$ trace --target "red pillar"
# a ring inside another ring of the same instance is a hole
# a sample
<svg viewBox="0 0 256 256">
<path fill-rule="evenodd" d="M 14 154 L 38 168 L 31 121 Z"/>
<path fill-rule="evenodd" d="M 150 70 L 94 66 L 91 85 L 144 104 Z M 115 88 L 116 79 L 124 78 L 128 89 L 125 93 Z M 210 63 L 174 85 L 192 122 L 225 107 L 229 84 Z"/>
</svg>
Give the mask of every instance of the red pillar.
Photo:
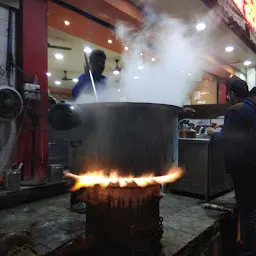
<svg viewBox="0 0 256 256">
<path fill-rule="evenodd" d="M 17 63 L 32 79 L 36 73 L 37 74 L 39 83 L 41 87 L 41 99 L 39 103 L 30 103 L 31 108 L 39 110 L 41 115 L 39 124 L 37 130 L 35 154 L 35 176 L 38 177 L 46 176 L 48 152 L 48 123 L 47 119 L 48 105 L 48 98 L 47 94 L 48 90 L 48 83 L 46 74 L 47 70 L 47 65 L 48 59 L 47 54 L 47 10 L 48 0 L 22 0 L 20 9 L 17 13 L 17 18 L 16 22 L 17 26 Z M 30 174 L 30 164 L 32 148 L 31 141 L 31 119 L 27 117 L 22 117 L 21 124 L 23 121 L 21 132 L 19 136 L 18 153 L 18 161 L 24 163 L 23 172 L 25 178 Z M 17 75 L 18 87 L 22 88 L 24 82 L 27 78 L 19 73 Z"/>
</svg>

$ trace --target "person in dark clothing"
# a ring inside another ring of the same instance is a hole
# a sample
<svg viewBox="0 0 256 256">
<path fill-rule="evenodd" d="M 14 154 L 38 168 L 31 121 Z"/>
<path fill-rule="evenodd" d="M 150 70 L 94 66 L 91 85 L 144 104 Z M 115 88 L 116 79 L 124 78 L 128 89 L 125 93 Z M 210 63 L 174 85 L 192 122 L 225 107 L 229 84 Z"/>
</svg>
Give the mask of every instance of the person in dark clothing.
<svg viewBox="0 0 256 256">
<path fill-rule="evenodd" d="M 89 57 L 89 63 L 93 76 L 97 93 L 99 93 L 107 88 L 107 78 L 101 74 L 105 71 L 105 66 L 106 56 L 104 52 L 100 50 L 93 50 Z M 90 77 L 88 72 L 83 74 L 78 78 L 78 81 L 72 91 L 72 95 L 73 99 L 75 99 L 79 97 L 82 93 L 89 94 L 94 93 L 93 88 Z M 85 211 L 85 207 L 86 207 L 85 203 L 81 201 L 77 198 L 80 193 L 83 193 L 84 189 L 79 190 L 71 193 L 70 204 L 70 209 L 78 213 L 84 213 Z"/>
<path fill-rule="evenodd" d="M 256 87 L 253 87 L 250 92 L 250 97 L 251 97 L 256 100 Z"/>
<path fill-rule="evenodd" d="M 237 204 L 238 212 L 240 216 L 241 232 L 241 237 L 244 243 L 244 247 L 245 251 L 243 255 L 256 255 L 256 174 L 256 163 L 255 159 L 256 151 L 256 100 L 250 97 L 246 82 L 240 80 L 236 80 L 231 83 L 229 89 L 229 98 L 233 106 L 229 108 L 225 116 L 224 125 L 222 131 L 218 133 L 212 128 L 208 129 L 208 134 L 212 135 L 212 139 L 219 141 L 222 145 L 224 156 L 226 171 L 231 174 L 234 183 L 235 193 Z"/>
<path fill-rule="evenodd" d="M 107 87 L 107 78 L 101 74 L 105 71 L 105 66 L 106 56 L 104 52 L 100 50 L 95 50 L 90 54 L 89 59 L 89 63 L 93 76 L 97 92 L 104 91 Z M 88 73 L 84 73 L 78 78 L 78 82 L 72 90 L 72 95 L 73 99 L 75 99 L 82 93 L 91 93 L 93 92 L 93 88 L 92 86 L 90 77 Z"/>
</svg>

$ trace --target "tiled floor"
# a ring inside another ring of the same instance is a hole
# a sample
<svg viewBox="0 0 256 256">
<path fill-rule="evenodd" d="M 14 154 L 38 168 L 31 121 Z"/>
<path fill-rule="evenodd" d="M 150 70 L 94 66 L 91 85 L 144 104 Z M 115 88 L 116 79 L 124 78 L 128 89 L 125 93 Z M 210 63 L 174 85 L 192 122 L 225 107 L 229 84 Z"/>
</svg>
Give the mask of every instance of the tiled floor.
<svg viewBox="0 0 256 256">
<path fill-rule="evenodd" d="M 53 198 L 39 201 L 10 209 L 0 211 L 0 232 L 5 232 L 25 229 L 30 231 L 34 237 L 37 245 L 36 249 L 41 255 L 80 235 L 84 234 L 85 224 L 85 216 L 80 214 L 74 213 L 69 210 L 69 194 L 65 194 Z M 216 211 L 206 210 L 200 206 L 200 200 L 176 195 L 166 194 L 161 201 L 161 215 L 164 219 L 164 235 L 162 242 L 164 249 L 166 255 L 172 255 L 178 251 L 209 227 L 219 218 L 220 213 Z M 234 198 L 233 193 L 229 193 L 217 199 L 217 202 L 224 204 L 229 203 L 234 205 Z"/>
</svg>

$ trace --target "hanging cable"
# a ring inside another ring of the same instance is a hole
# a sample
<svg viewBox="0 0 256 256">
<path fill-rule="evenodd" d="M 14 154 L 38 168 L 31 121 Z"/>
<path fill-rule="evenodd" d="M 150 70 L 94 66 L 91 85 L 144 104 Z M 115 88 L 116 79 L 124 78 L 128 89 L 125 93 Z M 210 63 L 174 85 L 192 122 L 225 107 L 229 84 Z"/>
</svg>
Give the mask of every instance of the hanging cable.
<svg viewBox="0 0 256 256">
<path fill-rule="evenodd" d="M 12 51 L 13 46 L 12 44 L 13 26 L 13 13 L 11 9 L 9 11 L 8 28 L 7 47 L 6 64 L 6 68 L 8 84 L 10 87 L 10 82 L 11 76 L 13 73 L 13 65 L 14 61 Z"/>
</svg>

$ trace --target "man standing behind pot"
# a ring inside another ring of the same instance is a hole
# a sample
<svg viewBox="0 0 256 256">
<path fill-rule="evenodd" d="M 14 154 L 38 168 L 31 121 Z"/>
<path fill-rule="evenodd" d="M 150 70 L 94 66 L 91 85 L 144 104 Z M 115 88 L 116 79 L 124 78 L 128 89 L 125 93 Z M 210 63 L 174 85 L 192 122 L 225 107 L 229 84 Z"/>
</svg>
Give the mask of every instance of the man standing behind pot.
<svg viewBox="0 0 256 256">
<path fill-rule="evenodd" d="M 107 88 L 107 79 L 106 77 L 102 75 L 105 69 L 106 56 L 104 52 L 100 50 L 93 50 L 89 57 L 89 63 L 93 76 L 97 93 L 99 93 Z M 73 99 L 77 99 L 81 94 L 91 94 L 94 92 L 89 73 L 83 73 L 78 79 L 78 81 L 72 91 L 72 95 Z M 70 202 L 71 206 L 71 210 L 76 212 L 79 213 L 84 213 L 85 211 L 85 203 L 79 200 L 78 199 L 78 195 L 79 195 L 81 191 L 76 191 L 71 193 L 71 197 Z"/>
<path fill-rule="evenodd" d="M 95 50 L 94 52 L 93 50 L 89 57 L 89 63 L 93 76 L 95 84 L 96 89 L 97 93 L 107 88 L 107 79 L 106 77 L 102 75 L 105 69 L 106 56 L 104 52 L 100 50 Z M 93 87 L 91 82 L 90 75 L 87 73 L 83 73 L 78 79 L 78 81 L 72 91 L 72 96 L 75 100 L 81 93 L 93 93 Z"/>
<path fill-rule="evenodd" d="M 222 145 L 224 153 L 225 165 L 227 172 L 231 174 L 234 183 L 238 212 L 240 216 L 241 230 L 241 237 L 244 243 L 245 251 L 243 255 L 254 256 L 256 255 L 256 178 L 256 163 L 255 159 L 256 153 L 256 101 L 252 98 L 247 98 L 249 95 L 248 86 L 246 82 L 241 80 L 236 80 L 231 83 L 229 89 L 229 98 L 233 106 L 229 108 L 225 116 L 224 125 L 222 131 L 218 133 L 212 128 L 208 128 L 208 133 L 212 136 L 214 140 L 218 140 Z"/>
</svg>

